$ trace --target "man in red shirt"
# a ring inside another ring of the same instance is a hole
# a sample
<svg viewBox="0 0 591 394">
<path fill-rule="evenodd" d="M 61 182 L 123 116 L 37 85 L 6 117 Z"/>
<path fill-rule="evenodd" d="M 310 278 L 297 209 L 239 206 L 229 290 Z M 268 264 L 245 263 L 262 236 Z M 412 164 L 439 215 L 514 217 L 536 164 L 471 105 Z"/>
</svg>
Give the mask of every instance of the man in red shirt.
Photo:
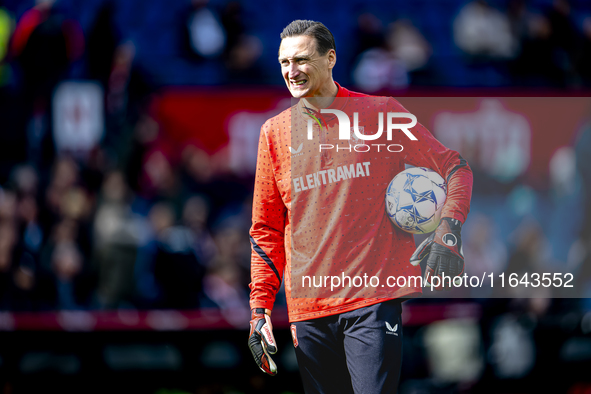
<svg viewBox="0 0 591 394">
<path fill-rule="evenodd" d="M 264 372 L 274 375 L 278 369 L 269 355 L 277 351 L 270 317 L 276 295 L 284 278 L 292 337 L 306 393 L 361 393 L 396 392 L 400 374 L 402 332 L 401 327 L 401 300 L 420 295 L 423 282 L 410 281 L 422 274 L 418 262 L 427 259 L 425 278 L 429 283 L 431 276 L 459 276 L 464 270 L 460 231 L 468 213 L 472 186 L 472 171 L 458 153 L 444 147 L 420 124 L 392 129 L 393 117 L 408 117 L 408 112 L 393 98 L 369 96 L 347 90 L 332 80 L 332 70 L 336 63 L 335 40 L 328 29 L 319 22 L 296 20 L 284 29 L 279 54 L 282 75 L 294 99 L 298 99 L 291 108 L 268 120 L 261 128 L 253 204 L 251 283 L 250 305 L 252 310 L 249 344 L 256 362 Z M 416 251 L 413 236 L 395 228 L 386 216 L 384 204 L 385 191 L 390 180 L 405 168 L 406 164 L 427 167 L 439 173 L 447 182 L 447 197 L 439 227 Z M 352 139 L 343 139 L 350 129 L 341 125 L 343 113 L 352 116 Z M 405 281 L 385 282 L 386 278 L 401 278 Z M 362 286 L 354 282 L 356 278 L 366 278 Z M 381 133 L 385 124 L 389 132 Z"/>
</svg>

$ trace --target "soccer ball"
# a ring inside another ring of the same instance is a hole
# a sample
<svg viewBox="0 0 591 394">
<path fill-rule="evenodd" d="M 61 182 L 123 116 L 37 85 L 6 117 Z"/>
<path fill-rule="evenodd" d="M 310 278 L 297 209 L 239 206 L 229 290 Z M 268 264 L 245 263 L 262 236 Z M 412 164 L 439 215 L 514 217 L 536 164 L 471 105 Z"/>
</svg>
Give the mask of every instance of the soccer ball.
<svg viewBox="0 0 591 394">
<path fill-rule="evenodd" d="M 421 167 L 414 167 L 401 172 L 394 177 L 387 188 L 385 202 L 387 214 L 392 222 L 401 229 L 412 234 L 422 234 L 434 231 L 440 223 L 441 211 L 446 199 L 447 186 L 443 178 L 437 173 L 429 169 Z"/>
</svg>

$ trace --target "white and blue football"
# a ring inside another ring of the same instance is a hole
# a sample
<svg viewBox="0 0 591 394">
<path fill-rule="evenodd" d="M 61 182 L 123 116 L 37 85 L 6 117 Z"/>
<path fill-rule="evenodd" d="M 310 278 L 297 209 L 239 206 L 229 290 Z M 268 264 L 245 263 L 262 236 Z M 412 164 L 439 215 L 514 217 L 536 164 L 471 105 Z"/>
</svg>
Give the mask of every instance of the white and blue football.
<svg viewBox="0 0 591 394">
<path fill-rule="evenodd" d="M 394 177 L 387 188 L 385 202 L 387 214 L 392 222 L 402 230 L 414 234 L 423 234 L 432 232 L 436 229 L 440 221 L 442 208 L 446 199 L 447 188 L 445 180 L 437 173 L 427 168 L 421 167 L 413 167 L 401 172 Z"/>
</svg>

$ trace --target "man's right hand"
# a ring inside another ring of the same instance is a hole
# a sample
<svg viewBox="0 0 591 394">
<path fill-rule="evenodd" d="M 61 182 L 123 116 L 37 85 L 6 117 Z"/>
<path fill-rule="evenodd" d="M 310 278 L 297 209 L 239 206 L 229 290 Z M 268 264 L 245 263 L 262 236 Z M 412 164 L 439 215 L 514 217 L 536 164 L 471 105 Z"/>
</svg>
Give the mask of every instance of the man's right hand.
<svg viewBox="0 0 591 394">
<path fill-rule="evenodd" d="M 251 311 L 250 331 L 248 345 L 257 364 L 262 371 L 273 376 L 277 374 L 277 366 L 269 355 L 277 353 L 277 346 L 272 331 L 272 326 L 269 314 L 262 308 L 256 308 Z"/>
</svg>

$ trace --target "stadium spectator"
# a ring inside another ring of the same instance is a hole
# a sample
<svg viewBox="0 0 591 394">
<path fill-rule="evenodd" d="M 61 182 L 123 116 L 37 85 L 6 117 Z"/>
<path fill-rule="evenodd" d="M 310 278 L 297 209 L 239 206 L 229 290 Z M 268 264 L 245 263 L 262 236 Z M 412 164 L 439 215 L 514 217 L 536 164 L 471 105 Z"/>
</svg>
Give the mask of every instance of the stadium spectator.
<svg viewBox="0 0 591 394">
<path fill-rule="evenodd" d="M 25 311 L 36 310 L 39 306 L 39 302 L 45 302 L 46 298 L 40 298 L 38 291 L 38 278 L 37 265 L 32 255 L 21 248 L 22 247 L 16 247 L 12 257 L 15 265 L 12 271 L 11 281 L 8 286 L 10 309 L 17 311 Z"/>
<path fill-rule="evenodd" d="M 569 0 L 554 0 L 550 9 L 546 14 L 550 25 L 550 42 L 553 52 L 554 63 L 561 71 L 565 86 L 571 86 L 575 81 L 575 58 L 580 39 L 574 25 L 572 10 Z"/>
<path fill-rule="evenodd" d="M 400 41 L 395 28 L 391 29 L 391 33 L 387 40 L 381 21 L 372 13 L 363 13 L 357 18 L 358 46 L 358 54 L 355 60 L 352 76 L 355 85 L 366 92 L 375 92 L 386 89 L 395 89 L 406 88 L 409 83 L 408 71 L 403 60 L 396 57 L 395 51 L 400 49 Z"/>
<path fill-rule="evenodd" d="M 79 248 L 73 243 L 69 242 L 62 242 L 57 244 L 53 250 L 51 258 L 51 271 L 47 291 L 43 297 L 43 301 L 53 300 L 52 309 L 68 310 L 85 309 L 91 306 L 92 300 L 94 293 L 94 284 L 83 256 L 80 252 Z"/>
<path fill-rule="evenodd" d="M 92 80 L 97 80 L 106 88 L 112 70 L 115 53 L 117 46 L 120 42 L 120 32 L 117 31 L 114 22 L 115 3 L 108 1 L 102 4 L 100 9 L 88 34 L 86 49 L 86 57 L 87 77 Z"/>
<path fill-rule="evenodd" d="M 165 230 L 173 226 L 175 221 L 175 217 L 173 209 L 167 204 L 163 203 L 156 203 L 151 208 L 147 216 L 147 236 L 139 246 L 134 272 L 136 306 L 148 308 L 163 306 L 163 298 L 161 285 L 157 280 L 155 274 L 155 259 L 159 246 L 159 238 Z"/>
<path fill-rule="evenodd" d="M 522 278 L 524 274 L 536 273 L 552 272 L 551 250 L 541 226 L 535 219 L 526 216 L 515 230 L 512 237 L 515 241 L 510 252 L 505 272 L 508 278 L 510 274 L 516 274 L 518 278 Z M 551 290 L 547 287 L 540 286 L 536 287 L 515 287 L 501 290 L 497 288 L 495 292 L 502 294 L 504 290 L 508 290 L 511 296 L 519 299 L 540 298 L 549 297 Z"/>
<path fill-rule="evenodd" d="M 263 47 L 260 39 L 253 35 L 244 34 L 240 36 L 236 44 L 230 48 L 227 55 L 226 66 L 228 73 L 228 80 L 230 83 L 243 84 L 251 84 L 256 83 L 264 78 L 259 62 L 258 63 L 263 51 Z"/>
<path fill-rule="evenodd" d="M 358 63 L 353 72 L 353 79 L 356 86 L 365 91 L 370 92 L 375 92 L 385 89 L 397 89 L 406 88 L 409 83 L 409 77 L 403 62 L 395 58 L 391 52 L 383 48 L 378 47 L 367 50 L 358 57 Z"/>
<path fill-rule="evenodd" d="M 578 48 L 581 48 L 581 40 L 574 26 L 572 8 L 567 0 L 555 0 L 550 9 L 545 12 L 531 13 L 522 13 L 524 22 L 527 26 L 526 32 L 521 38 L 522 51 L 512 66 L 512 71 L 516 79 L 515 83 L 521 85 L 530 85 L 564 87 L 575 86 L 578 82 L 577 69 L 576 65 Z"/>
<path fill-rule="evenodd" d="M 388 46 L 396 59 L 402 61 L 407 71 L 412 73 L 421 69 L 426 66 L 431 54 L 431 47 L 419 30 L 413 25 L 411 21 L 402 19 L 394 22 L 389 25 L 386 40 Z"/>
<path fill-rule="evenodd" d="M 97 292 L 100 305 L 105 308 L 115 308 L 126 303 L 131 303 L 133 295 L 134 269 L 137 253 L 137 249 L 143 236 L 141 219 L 132 212 L 129 189 L 121 172 L 113 171 L 106 176 L 102 186 L 101 197 L 97 207 L 94 225 L 93 259 L 98 271 L 98 285 Z"/>
<path fill-rule="evenodd" d="M 210 213 L 209 205 L 204 196 L 198 195 L 194 195 L 188 198 L 183 207 L 182 218 L 183 223 L 191 230 L 194 241 L 193 246 L 196 255 L 198 259 L 204 266 L 208 266 L 211 261 L 218 253 L 218 249 L 208 227 L 208 221 Z"/>
<path fill-rule="evenodd" d="M 498 235 L 496 227 L 493 219 L 487 215 L 477 212 L 472 212 L 471 218 L 466 227 L 466 234 L 464 246 L 464 253 L 466 258 L 474 263 L 465 269 L 468 275 L 475 275 L 481 277 L 485 274 L 504 272 L 507 262 L 507 250 L 505 245 Z M 474 288 L 470 289 L 474 297 L 479 298 L 489 297 L 492 290 L 487 278 L 487 283 L 480 288 Z"/>
<path fill-rule="evenodd" d="M 509 21 L 506 15 L 495 9 L 484 0 L 478 0 L 469 3 L 463 7 L 454 22 L 454 40 L 457 46 L 466 54 L 476 59 L 496 60 L 497 59 L 509 59 L 515 56 L 517 51 L 517 43 L 511 31 Z"/>
<path fill-rule="evenodd" d="M 222 55 L 226 47 L 226 32 L 223 25 L 220 23 L 218 15 L 212 8 L 208 6 L 208 0 L 191 0 L 191 10 L 188 14 L 187 22 L 185 26 L 190 52 L 196 59 L 214 59 Z"/>
<path fill-rule="evenodd" d="M 383 47 L 385 43 L 385 33 L 382 21 L 374 14 L 370 12 L 364 12 L 357 17 L 357 24 L 355 34 L 357 45 L 355 52 L 356 57 L 357 56 L 370 49 L 374 48 Z"/>
<path fill-rule="evenodd" d="M 6 208 L 10 209 L 11 199 L 14 200 L 14 197 L 7 196 L 7 192 L 3 192 L 0 196 L 0 206 L 3 216 L 0 222 L 0 297 L 2 309 L 12 309 L 11 291 L 12 275 L 14 268 L 14 250 L 15 246 L 18 241 L 16 230 L 11 220 L 5 216 Z"/>
<path fill-rule="evenodd" d="M 22 71 L 22 84 L 28 107 L 32 110 L 32 104 L 39 99 L 47 107 L 50 93 L 55 85 L 64 75 L 68 67 L 82 56 L 84 49 L 84 38 L 81 27 L 77 21 L 65 18 L 56 7 L 54 0 L 37 0 L 36 5 L 30 9 L 19 19 L 12 39 L 11 48 L 12 56 L 16 58 Z"/>
<path fill-rule="evenodd" d="M 190 309 L 199 307 L 205 266 L 199 260 L 194 247 L 194 239 L 192 231 L 183 224 L 174 224 L 161 230 L 158 235 L 156 252 L 154 258 L 154 277 L 162 292 L 162 303 L 159 307 L 178 309 Z M 172 205 L 165 209 L 173 210 Z"/>
<path fill-rule="evenodd" d="M 238 327 L 245 327 L 244 322 L 248 319 L 250 312 L 247 306 L 248 302 L 248 293 L 243 284 L 244 277 L 239 267 L 233 264 L 227 264 L 212 267 L 205 277 L 203 282 L 204 286 L 204 294 L 211 305 L 220 309 L 229 322 Z"/>
</svg>

